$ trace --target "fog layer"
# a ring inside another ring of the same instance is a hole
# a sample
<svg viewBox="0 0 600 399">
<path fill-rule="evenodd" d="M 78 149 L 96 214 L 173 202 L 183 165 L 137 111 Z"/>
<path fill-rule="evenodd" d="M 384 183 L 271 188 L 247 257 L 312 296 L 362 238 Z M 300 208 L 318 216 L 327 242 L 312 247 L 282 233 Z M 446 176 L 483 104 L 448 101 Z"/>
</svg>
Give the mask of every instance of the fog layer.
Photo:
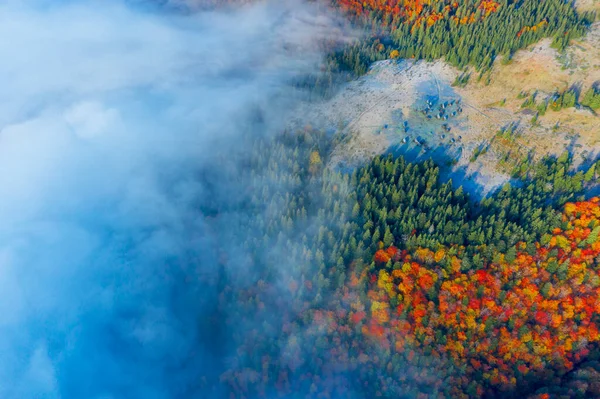
<svg viewBox="0 0 600 399">
<path fill-rule="evenodd" d="M 314 43 L 337 32 L 330 20 L 313 17 L 315 10 L 297 2 L 281 1 L 223 11 L 206 11 L 184 14 L 124 1 L 9 1 L 0 6 L 0 169 L 0 398 L 149 398 L 202 397 L 201 376 L 216 369 L 199 327 L 216 294 L 202 281 L 217 273 L 216 245 L 200 206 L 207 192 L 197 173 L 204 165 L 215 162 L 214 149 L 240 151 L 236 145 L 240 132 L 249 130 L 249 119 L 258 111 L 263 122 L 256 134 L 271 134 L 281 128 L 299 94 L 291 91 L 287 81 L 315 69 L 320 58 Z"/>
</svg>

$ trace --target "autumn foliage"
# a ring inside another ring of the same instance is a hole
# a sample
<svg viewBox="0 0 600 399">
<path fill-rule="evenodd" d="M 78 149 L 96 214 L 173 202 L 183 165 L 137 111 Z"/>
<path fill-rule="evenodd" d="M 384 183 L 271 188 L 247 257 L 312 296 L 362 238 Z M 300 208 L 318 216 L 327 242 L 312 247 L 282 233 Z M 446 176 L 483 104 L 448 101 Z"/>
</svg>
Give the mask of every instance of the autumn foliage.
<svg viewBox="0 0 600 399">
<path fill-rule="evenodd" d="M 378 345 L 391 349 L 413 363 L 420 357 L 440 360 L 440 377 L 448 387 L 448 394 L 454 397 L 480 396 L 487 391 L 509 390 L 531 377 L 552 371 L 560 375 L 569 371 L 589 353 L 590 345 L 600 341 L 598 325 L 600 310 L 600 206 L 598 197 L 588 201 L 565 204 L 562 228 L 556 228 L 533 247 L 520 243 L 511 251 L 496 256 L 493 262 L 478 270 L 469 266 L 461 247 L 441 248 L 435 252 L 428 249 L 419 249 L 408 253 L 393 246 L 376 252 L 374 256 L 377 271 L 368 276 L 368 311 L 351 313 L 349 322 L 361 326 L 360 331 Z"/>
<path fill-rule="evenodd" d="M 393 19 L 402 22 L 411 24 L 415 26 L 419 26 L 424 23 L 428 26 L 432 26 L 438 21 L 445 18 L 450 19 L 460 24 L 473 23 L 478 19 L 477 14 L 482 18 L 498 10 L 501 4 L 493 0 L 483 0 L 474 2 L 467 0 L 371 0 L 367 1 L 353 0 L 340 0 L 337 2 L 352 13 L 358 15 L 367 15 L 372 12 L 382 13 L 389 16 Z"/>
<path fill-rule="evenodd" d="M 393 260 L 397 261 L 399 258 L 399 252 L 397 248 L 393 246 L 391 246 L 386 249 L 385 250 L 381 249 L 376 252 L 374 258 L 375 262 L 380 263 L 386 264 L 388 261 Z"/>
<path fill-rule="evenodd" d="M 521 29 L 517 34 L 517 37 L 519 37 L 523 34 L 527 32 L 533 31 L 534 32 L 537 30 L 542 28 L 548 24 L 547 20 L 545 19 L 543 20 L 537 24 L 532 26 L 526 26 Z"/>
</svg>

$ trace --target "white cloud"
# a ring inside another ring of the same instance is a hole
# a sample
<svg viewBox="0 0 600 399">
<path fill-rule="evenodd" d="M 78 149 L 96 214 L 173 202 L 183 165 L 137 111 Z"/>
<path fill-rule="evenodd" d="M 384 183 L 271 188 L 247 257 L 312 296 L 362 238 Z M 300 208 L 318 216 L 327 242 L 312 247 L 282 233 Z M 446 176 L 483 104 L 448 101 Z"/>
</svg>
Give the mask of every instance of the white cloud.
<svg viewBox="0 0 600 399">
<path fill-rule="evenodd" d="M 113 109 L 106 109 L 101 103 L 95 102 L 82 102 L 72 106 L 65 112 L 64 117 L 66 122 L 73 130 L 76 135 L 85 139 L 90 139 L 103 133 L 116 129 L 119 121 L 119 114 L 117 110 Z"/>
<path fill-rule="evenodd" d="M 185 266 L 192 273 L 194 267 L 209 268 L 214 257 L 203 219 L 195 206 L 204 189 L 193 173 L 210 158 L 215 139 L 234 145 L 249 104 L 266 105 L 267 128 L 277 128 L 289 110 L 284 82 L 295 73 L 311 70 L 320 56 L 309 44 L 316 39 L 333 35 L 326 22 L 314 23 L 309 11 L 292 2 L 278 2 L 225 12 L 208 12 L 185 16 L 136 11 L 117 1 L 6 1 L 0 4 L 0 165 L 0 398 L 168 398 L 196 377 L 199 354 L 187 369 L 180 366 L 194 345 L 198 301 L 173 305 L 174 298 L 188 298 L 197 287 L 177 287 L 180 269 L 192 254 L 203 263 Z M 293 51 L 285 51 L 282 43 L 293 43 Z"/>
</svg>

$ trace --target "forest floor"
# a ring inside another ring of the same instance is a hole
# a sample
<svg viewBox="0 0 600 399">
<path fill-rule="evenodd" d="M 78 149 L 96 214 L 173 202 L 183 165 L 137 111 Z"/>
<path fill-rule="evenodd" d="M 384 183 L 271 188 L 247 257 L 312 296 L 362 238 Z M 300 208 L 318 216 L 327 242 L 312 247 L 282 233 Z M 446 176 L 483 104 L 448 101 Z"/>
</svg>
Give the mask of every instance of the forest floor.
<svg viewBox="0 0 600 399">
<path fill-rule="evenodd" d="M 578 9 L 582 11 L 600 11 L 600 0 L 577 0 L 575 4 Z"/>
<path fill-rule="evenodd" d="M 581 86 L 584 91 L 600 78 L 600 23 L 596 23 L 586 37 L 575 42 L 562 54 L 551 48 L 549 40 L 544 40 L 517 53 L 509 64 L 505 65 L 499 59 L 491 72 L 478 81 L 478 73 L 473 72 L 469 83 L 464 87 L 453 87 L 452 84 L 461 72 L 442 61 L 432 62 L 407 60 L 403 61 L 382 61 L 373 65 L 368 74 L 347 84 L 332 98 L 304 110 L 314 127 L 346 133 L 332 158 L 330 166 L 341 167 L 353 167 L 362 164 L 374 155 L 390 151 L 402 154 L 411 159 L 425 159 L 430 157 L 448 166 L 452 172 L 451 176 L 469 189 L 484 194 L 510 180 L 509 169 L 530 154 L 536 159 L 547 154 L 560 154 L 566 150 L 574 153 L 576 164 L 597 157 L 600 150 L 600 116 L 586 109 L 569 108 L 554 112 L 550 109 L 533 124 L 534 110 L 520 108 L 525 98 L 518 98 L 522 91 L 538 92 L 538 102 L 547 96 L 575 85 Z M 497 133 L 511 124 L 516 127 L 517 134 L 509 140 L 498 138 Z M 588 9 L 598 7 L 598 0 L 586 0 L 580 6 Z M 474 158 L 475 152 L 484 148 L 487 152 Z"/>
</svg>

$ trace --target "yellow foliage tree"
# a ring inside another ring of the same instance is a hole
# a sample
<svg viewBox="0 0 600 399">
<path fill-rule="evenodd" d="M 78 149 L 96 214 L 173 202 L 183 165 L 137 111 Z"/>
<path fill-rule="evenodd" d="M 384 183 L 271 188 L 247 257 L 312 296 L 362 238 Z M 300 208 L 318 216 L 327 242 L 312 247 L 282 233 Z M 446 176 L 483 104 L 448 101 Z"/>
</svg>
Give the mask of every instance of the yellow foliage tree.
<svg viewBox="0 0 600 399">
<path fill-rule="evenodd" d="M 318 151 L 314 151 L 310 153 L 309 164 L 309 172 L 312 174 L 316 173 L 319 169 L 322 164 L 322 160 Z"/>
</svg>

